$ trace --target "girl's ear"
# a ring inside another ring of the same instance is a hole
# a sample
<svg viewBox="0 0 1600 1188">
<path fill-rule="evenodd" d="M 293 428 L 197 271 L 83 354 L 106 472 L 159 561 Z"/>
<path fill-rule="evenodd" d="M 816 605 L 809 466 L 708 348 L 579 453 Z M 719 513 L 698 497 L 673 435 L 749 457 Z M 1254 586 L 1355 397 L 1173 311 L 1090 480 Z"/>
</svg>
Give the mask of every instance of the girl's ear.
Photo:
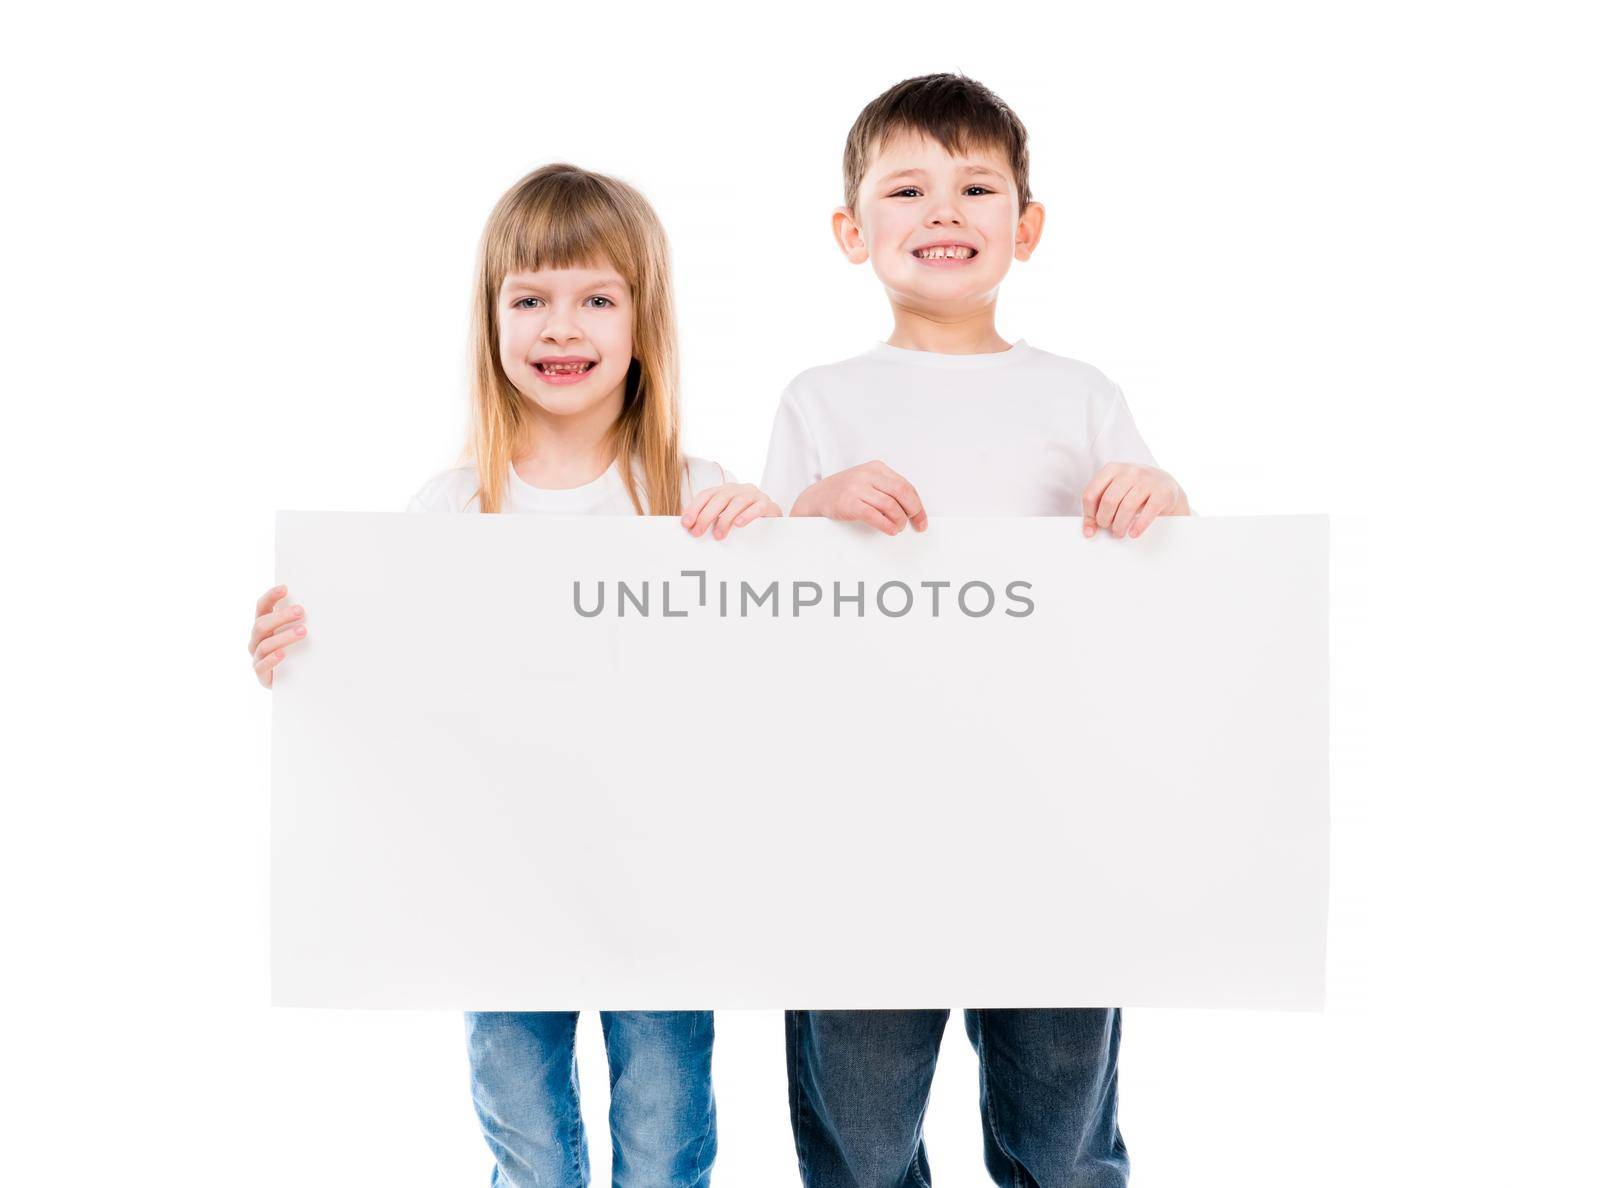
<svg viewBox="0 0 1600 1188">
<path fill-rule="evenodd" d="M 1019 219 L 1014 252 L 1015 258 L 1020 261 L 1026 261 L 1036 248 L 1041 235 L 1045 214 L 1044 206 L 1037 202 L 1030 202 L 1022 212 Z"/>
<path fill-rule="evenodd" d="M 835 210 L 832 216 L 832 227 L 834 236 L 841 250 L 852 264 L 859 264 L 867 261 L 869 253 L 859 226 L 851 209 L 845 205 Z"/>
</svg>

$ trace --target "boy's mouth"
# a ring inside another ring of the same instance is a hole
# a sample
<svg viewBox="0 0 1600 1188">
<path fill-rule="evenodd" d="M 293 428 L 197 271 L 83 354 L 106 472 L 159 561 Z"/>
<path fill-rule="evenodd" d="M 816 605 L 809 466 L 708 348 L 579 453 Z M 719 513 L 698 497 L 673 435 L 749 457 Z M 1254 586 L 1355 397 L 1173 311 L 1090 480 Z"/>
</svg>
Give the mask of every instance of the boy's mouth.
<svg viewBox="0 0 1600 1188">
<path fill-rule="evenodd" d="M 957 266 L 969 262 L 979 254 L 977 249 L 968 244 L 954 243 L 938 243 L 924 246 L 913 250 L 911 254 L 920 262 L 935 266 Z"/>
<path fill-rule="evenodd" d="M 595 360 L 585 359 L 577 357 L 548 357 L 534 361 L 534 368 L 541 378 L 550 383 L 561 384 L 574 383 L 580 380 L 597 365 Z"/>
</svg>

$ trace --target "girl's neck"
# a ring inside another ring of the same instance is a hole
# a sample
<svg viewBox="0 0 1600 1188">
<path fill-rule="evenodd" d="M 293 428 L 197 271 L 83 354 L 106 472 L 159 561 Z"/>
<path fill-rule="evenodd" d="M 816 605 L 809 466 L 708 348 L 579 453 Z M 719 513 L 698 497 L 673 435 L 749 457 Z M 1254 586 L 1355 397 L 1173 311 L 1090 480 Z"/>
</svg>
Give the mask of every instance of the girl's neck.
<svg viewBox="0 0 1600 1188">
<path fill-rule="evenodd" d="M 995 328 L 995 303 L 992 299 L 976 308 L 953 315 L 915 309 L 892 301 L 894 328 L 886 345 L 904 349 L 956 355 L 1004 352 L 1012 345 L 999 336 Z"/>
<path fill-rule="evenodd" d="M 553 416 L 536 406 L 531 407 L 529 438 L 515 456 L 513 465 L 519 477 L 532 486 L 548 489 L 569 489 L 586 485 L 601 476 L 615 459 L 615 443 L 611 432 L 621 413 L 623 392 L 620 387 L 613 397 L 582 413 L 569 416 Z"/>
</svg>

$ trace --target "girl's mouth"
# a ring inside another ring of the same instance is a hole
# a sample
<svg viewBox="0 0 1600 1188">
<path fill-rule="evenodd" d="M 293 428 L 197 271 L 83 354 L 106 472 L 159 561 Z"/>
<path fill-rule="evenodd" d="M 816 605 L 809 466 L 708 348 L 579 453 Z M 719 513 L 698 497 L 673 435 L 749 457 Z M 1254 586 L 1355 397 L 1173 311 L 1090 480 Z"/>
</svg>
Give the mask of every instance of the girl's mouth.
<svg viewBox="0 0 1600 1188">
<path fill-rule="evenodd" d="M 553 384 L 571 384 L 581 381 L 596 365 L 596 361 L 576 358 L 554 358 L 535 361 L 534 366 L 535 371 L 545 382 Z"/>
</svg>

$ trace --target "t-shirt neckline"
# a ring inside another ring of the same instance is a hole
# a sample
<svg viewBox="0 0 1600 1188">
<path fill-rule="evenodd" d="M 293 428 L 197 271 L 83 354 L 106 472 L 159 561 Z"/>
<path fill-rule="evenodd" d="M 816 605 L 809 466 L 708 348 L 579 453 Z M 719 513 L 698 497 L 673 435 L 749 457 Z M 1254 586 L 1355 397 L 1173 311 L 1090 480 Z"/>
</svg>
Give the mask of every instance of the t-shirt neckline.
<svg viewBox="0 0 1600 1188">
<path fill-rule="evenodd" d="M 1009 366 L 1019 361 L 1032 350 L 1024 339 L 1019 338 L 1006 351 L 969 354 L 949 354 L 896 347 L 880 340 L 868 353 L 869 357 L 887 361 L 954 371 L 974 371 Z"/>
<path fill-rule="evenodd" d="M 577 507 L 590 505 L 611 488 L 622 485 L 617 463 L 615 460 L 594 479 L 580 486 L 569 488 L 545 488 L 532 485 L 519 475 L 514 464 L 508 466 L 510 488 L 518 493 L 521 499 L 547 507 Z"/>
</svg>

